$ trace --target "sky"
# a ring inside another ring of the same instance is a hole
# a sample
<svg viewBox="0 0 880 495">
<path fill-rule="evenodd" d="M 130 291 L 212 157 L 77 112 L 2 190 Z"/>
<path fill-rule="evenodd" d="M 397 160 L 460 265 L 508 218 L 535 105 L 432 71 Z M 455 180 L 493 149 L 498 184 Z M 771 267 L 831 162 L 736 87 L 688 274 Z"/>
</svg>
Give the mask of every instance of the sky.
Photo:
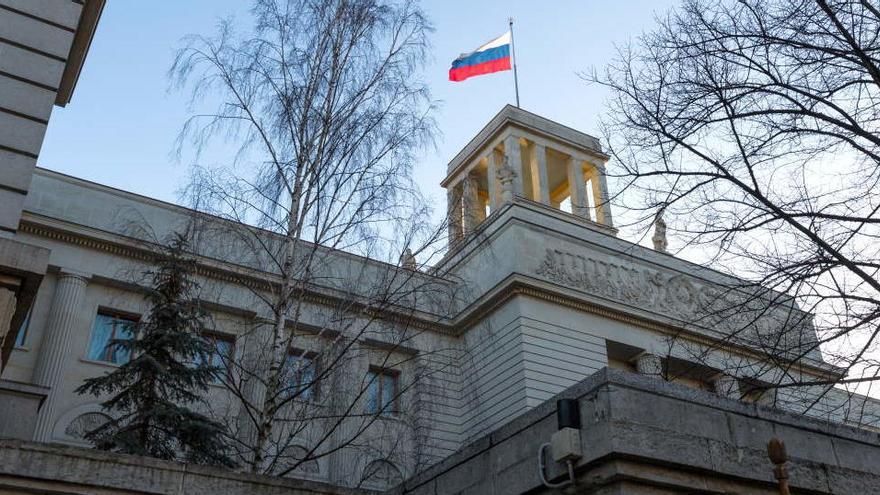
<svg viewBox="0 0 880 495">
<path fill-rule="evenodd" d="M 623 44 L 653 26 L 656 14 L 661 14 L 678 0 L 480 1 L 425 0 L 423 6 L 435 26 L 432 59 L 428 61 L 424 76 L 439 104 L 436 117 L 441 134 L 435 148 L 427 150 L 415 171 L 415 178 L 437 209 L 445 210 L 445 191 L 438 185 L 444 176 L 447 162 L 507 103 L 514 103 L 513 75 L 509 71 L 470 79 L 459 83 L 449 82 L 447 74 L 452 59 L 507 31 L 507 18 L 513 16 L 521 102 L 522 108 L 595 136 L 607 93 L 601 88 L 587 85 L 577 74 L 593 67 L 602 68 L 615 54 L 615 44 Z M 175 140 L 189 112 L 186 92 L 171 89 L 167 72 L 184 35 L 214 33 L 219 19 L 233 16 L 237 23 L 250 24 L 246 0 L 193 0 L 150 2 L 135 0 L 118 0 L 107 3 L 71 103 L 66 108 L 55 107 L 38 162 L 42 167 L 166 201 L 178 202 L 192 163 L 175 155 Z"/>
</svg>

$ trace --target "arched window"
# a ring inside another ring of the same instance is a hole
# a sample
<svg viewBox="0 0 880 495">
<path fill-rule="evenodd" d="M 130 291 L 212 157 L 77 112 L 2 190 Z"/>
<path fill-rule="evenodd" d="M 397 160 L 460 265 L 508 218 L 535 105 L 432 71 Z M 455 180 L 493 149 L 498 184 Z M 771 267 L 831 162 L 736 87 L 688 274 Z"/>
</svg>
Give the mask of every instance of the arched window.
<svg viewBox="0 0 880 495">
<path fill-rule="evenodd" d="M 365 467 L 361 480 L 361 485 L 379 488 L 391 488 L 399 484 L 403 481 L 403 477 L 399 469 L 392 463 L 383 459 L 379 459 L 373 461 Z"/>
<path fill-rule="evenodd" d="M 284 456 L 287 464 L 291 466 L 298 463 L 300 464 L 288 475 L 295 477 L 302 474 L 312 475 L 316 475 L 320 473 L 320 467 L 317 459 L 310 459 L 300 462 L 308 457 L 308 450 L 302 446 L 296 445 L 289 445 L 284 450 Z"/>
<path fill-rule="evenodd" d="M 78 416 L 71 421 L 65 429 L 65 434 L 71 437 L 79 439 L 84 439 L 87 433 L 96 429 L 112 419 L 105 414 L 98 412 L 90 412 Z"/>
</svg>

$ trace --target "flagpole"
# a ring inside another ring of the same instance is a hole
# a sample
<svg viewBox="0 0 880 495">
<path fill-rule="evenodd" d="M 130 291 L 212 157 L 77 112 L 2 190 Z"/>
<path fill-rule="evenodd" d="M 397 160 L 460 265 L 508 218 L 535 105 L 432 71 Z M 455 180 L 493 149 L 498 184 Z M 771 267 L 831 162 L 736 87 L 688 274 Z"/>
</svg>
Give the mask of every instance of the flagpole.
<svg viewBox="0 0 880 495">
<path fill-rule="evenodd" d="M 518 85 L 518 81 L 516 61 L 515 52 L 514 37 L 513 32 L 513 25 L 514 19 L 511 17 L 509 17 L 509 26 L 511 37 L 511 56 L 513 64 L 513 69 L 515 85 L 516 103 L 517 108 L 520 108 L 520 103 Z"/>
</svg>

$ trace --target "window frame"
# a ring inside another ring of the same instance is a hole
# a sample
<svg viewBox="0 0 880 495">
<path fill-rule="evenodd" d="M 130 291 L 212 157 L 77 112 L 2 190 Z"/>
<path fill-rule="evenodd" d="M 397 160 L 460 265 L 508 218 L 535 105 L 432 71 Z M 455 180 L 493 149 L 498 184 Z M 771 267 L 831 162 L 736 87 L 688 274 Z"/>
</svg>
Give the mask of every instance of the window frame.
<svg viewBox="0 0 880 495">
<path fill-rule="evenodd" d="M 400 411 L 399 396 L 401 371 L 396 369 L 373 365 L 369 365 L 368 374 L 375 375 L 376 378 L 371 380 L 367 387 L 368 394 L 367 413 L 383 417 L 395 417 L 399 415 Z M 393 385 L 391 408 L 389 409 L 384 406 L 385 402 L 383 399 L 384 377 L 391 377 Z M 377 399 L 377 410 L 369 410 L 369 388 L 375 385 L 378 382 Z"/>
<path fill-rule="evenodd" d="M 92 358 L 89 352 L 92 346 L 92 340 L 95 335 L 95 327 L 99 316 L 103 316 L 111 318 L 115 321 L 126 321 L 130 323 L 140 323 L 141 315 L 135 313 L 99 306 L 96 311 L 93 320 L 87 348 L 86 360 L 99 363 L 120 366 L 127 363 L 132 359 L 130 354 L 125 362 L 117 362 L 106 358 L 110 355 L 112 347 L 109 342 L 116 339 L 118 325 L 114 324 L 108 343 L 103 349 L 99 358 Z"/>
</svg>

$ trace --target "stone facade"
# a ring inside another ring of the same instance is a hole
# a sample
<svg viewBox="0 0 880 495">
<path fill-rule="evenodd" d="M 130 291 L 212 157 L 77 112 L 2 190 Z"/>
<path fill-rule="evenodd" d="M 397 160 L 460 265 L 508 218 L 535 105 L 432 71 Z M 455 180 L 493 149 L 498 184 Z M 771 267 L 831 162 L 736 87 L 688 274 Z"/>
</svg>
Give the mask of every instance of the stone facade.
<svg viewBox="0 0 880 495">
<path fill-rule="evenodd" d="M 39 286 L 46 271 L 49 254 L 46 250 L 23 242 L 17 236 L 22 210 L 52 110 L 55 105 L 64 106 L 70 101 L 104 4 L 104 0 L 0 0 L 0 373 L 6 367 L 19 329 L 26 320 Z M 42 399 L 40 387 L 28 387 L 29 393 L 21 394 L 22 385 L 0 380 L 0 395 L 7 391 L 15 402 L 14 410 L 33 418 Z M 0 420 L 0 435 L 30 438 L 29 420 L 16 424 Z"/>
<path fill-rule="evenodd" d="M 413 277 L 406 282 L 433 296 L 419 297 L 406 314 L 385 307 L 380 317 L 392 328 L 408 332 L 405 347 L 378 334 L 357 344 L 363 357 L 351 362 L 347 374 L 361 377 L 380 364 L 368 357 L 392 346 L 399 365 L 393 371 L 404 389 L 398 418 L 382 419 L 363 432 L 363 449 L 344 448 L 313 463 L 306 478 L 346 485 L 381 463 L 395 476 L 409 477 L 474 440 L 493 431 L 608 366 L 625 366 L 659 380 L 698 353 L 701 376 L 675 376 L 676 381 L 729 397 L 744 398 L 749 386 L 783 380 L 783 370 L 766 365 L 760 340 L 782 320 L 801 322 L 787 331 L 800 346 L 816 343 L 808 315 L 793 306 L 777 305 L 747 334 L 731 338 L 723 323 L 698 317 L 702 307 L 737 296 L 729 277 L 618 238 L 610 222 L 610 208 L 598 202 L 588 215 L 524 197 L 520 189 L 508 190 L 508 200 L 490 200 L 478 173 L 452 165 L 449 186 L 463 176 L 472 211 L 483 197 L 483 216 L 462 210 L 461 231 L 443 260 L 426 273 L 327 250 L 322 268 L 336 285 L 321 288 L 309 299 L 301 323 L 319 328 L 348 274 L 358 274 L 358 291 L 402 268 Z M 145 311 L 141 273 L 149 269 L 149 244 L 132 225 L 147 225 L 155 239 L 185 227 L 194 218 L 190 210 L 48 171 L 36 170 L 16 239 L 50 252 L 49 269 L 3 378 L 48 394 L 26 439 L 83 446 L 82 430 L 101 418 L 97 399 L 73 392 L 83 379 L 112 370 L 113 365 L 89 356 L 99 314 L 142 315 Z M 216 333 L 226 335 L 238 353 L 255 345 L 244 323 L 269 311 L 254 295 L 253 288 L 273 281 L 274 274 L 260 258 L 244 257 L 237 244 L 220 245 L 221 236 L 211 236 L 194 248 L 203 298 L 211 310 Z M 543 143 L 548 165 L 570 169 L 571 162 L 560 161 L 554 146 L 585 147 L 576 156 L 599 156 L 593 139 L 508 106 L 483 134 L 500 163 L 512 163 L 500 142 Z M 875 402 L 864 398 L 866 408 L 847 408 L 848 398 L 833 389 L 810 414 L 836 421 L 870 425 L 877 421 Z M 831 379 L 840 374 L 814 350 L 800 358 L 788 377 Z M 235 418 L 227 391 L 213 386 L 208 399 L 216 415 Z M 774 404 L 797 411 L 807 396 L 823 393 L 822 389 L 777 394 Z M 320 356 L 331 343 L 324 331 L 301 339 L 306 351 Z M 354 392 L 328 378 L 324 392 L 346 395 Z M 520 171 L 540 161 L 534 153 L 523 153 Z M 299 448 L 305 448 L 318 433 L 305 428 Z M 458 160 L 480 168 L 486 160 Z M 533 191 L 543 199 L 540 177 Z M 548 178 L 569 176 L 547 170 Z M 477 146 L 474 156 L 487 154 Z"/>
</svg>

